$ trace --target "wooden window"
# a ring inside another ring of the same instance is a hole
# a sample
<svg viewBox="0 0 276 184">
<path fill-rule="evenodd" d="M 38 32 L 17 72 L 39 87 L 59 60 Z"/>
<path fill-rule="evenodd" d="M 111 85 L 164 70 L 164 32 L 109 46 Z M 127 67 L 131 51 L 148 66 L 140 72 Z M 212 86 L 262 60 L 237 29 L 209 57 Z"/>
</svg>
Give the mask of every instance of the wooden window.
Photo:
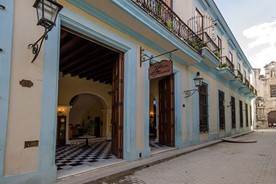
<svg viewBox="0 0 276 184">
<path fill-rule="evenodd" d="M 236 128 L 236 118 L 235 103 L 235 98 L 233 97 L 231 97 L 231 116 L 232 124 L 232 128 Z"/>
<path fill-rule="evenodd" d="M 217 35 L 218 45 L 219 50 L 220 56 L 219 54 L 220 58 L 219 56 L 220 60 L 222 57 L 222 41 L 220 37 L 218 36 Z"/>
<path fill-rule="evenodd" d="M 197 8 L 196 7 L 195 14 L 195 32 L 202 40 L 203 36 L 203 16 Z"/>
<path fill-rule="evenodd" d="M 232 52 L 229 52 L 229 59 L 233 64 L 233 56 Z"/>
<path fill-rule="evenodd" d="M 240 118 L 240 127 L 243 127 L 243 105 L 241 100 L 240 99 L 239 104 Z"/>
<path fill-rule="evenodd" d="M 200 132 L 208 132 L 209 127 L 208 126 L 208 85 L 204 83 L 199 88 L 199 116 L 200 124 L 199 122 L 200 128 L 199 126 Z"/>
<path fill-rule="evenodd" d="M 252 124 L 252 106 L 250 104 L 249 115 L 249 121 L 251 127 Z"/>
<path fill-rule="evenodd" d="M 270 85 L 270 97 L 276 97 L 276 85 Z"/>
<path fill-rule="evenodd" d="M 219 126 L 220 130 L 224 130 L 225 128 L 225 105 L 224 107 L 225 96 L 224 92 L 223 92 L 219 90 L 219 98 L 218 96 L 219 104 Z"/>
<path fill-rule="evenodd" d="M 239 62 L 238 65 L 238 70 L 241 71 L 241 66 Z"/>
<path fill-rule="evenodd" d="M 246 127 L 250 126 L 249 125 L 249 121 L 248 112 L 248 104 L 245 104 L 245 109 L 246 123 Z"/>
</svg>

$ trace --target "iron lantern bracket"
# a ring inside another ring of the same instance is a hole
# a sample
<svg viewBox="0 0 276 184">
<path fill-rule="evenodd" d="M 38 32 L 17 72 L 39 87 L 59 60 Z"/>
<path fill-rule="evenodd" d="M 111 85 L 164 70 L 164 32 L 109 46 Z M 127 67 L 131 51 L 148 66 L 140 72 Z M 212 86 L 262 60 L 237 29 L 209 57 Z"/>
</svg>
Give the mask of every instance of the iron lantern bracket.
<svg viewBox="0 0 276 184">
<path fill-rule="evenodd" d="M 150 55 L 152 56 L 149 56 L 143 52 L 146 50 L 141 47 L 140 48 L 140 67 L 141 67 L 143 62 L 150 61 L 150 63 L 152 59 L 168 54 L 169 54 L 170 61 L 171 60 L 171 56 L 172 52 L 174 52 L 178 50 L 179 49 L 176 49 L 160 54 L 156 56 Z M 148 58 L 145 58 L 146 57 Z"/>
<path fill-rule="evenodd" d="M 50 29 L 45 29 L 45 32 L 44 33 L 35 43 L 31 44 L 28 45 L 28 49 L 32 49 L 32 53 L 34 54 L 34 57 L 32 61 L 30 62 L 33 63 L 35 61 L 40 51 L 42 44 L 45 38 L 46 41 L 48 37 L 48 32 L 52 30 Z"/>
<path fill-rule="evenodd" d="M 191 96 L 196 92 L 200 90 L 197 88 L 196 89 L 186 90 L 183 92 L 185 95 L 184 99 L 185 98 L 187 98 Z"/>
</svg>

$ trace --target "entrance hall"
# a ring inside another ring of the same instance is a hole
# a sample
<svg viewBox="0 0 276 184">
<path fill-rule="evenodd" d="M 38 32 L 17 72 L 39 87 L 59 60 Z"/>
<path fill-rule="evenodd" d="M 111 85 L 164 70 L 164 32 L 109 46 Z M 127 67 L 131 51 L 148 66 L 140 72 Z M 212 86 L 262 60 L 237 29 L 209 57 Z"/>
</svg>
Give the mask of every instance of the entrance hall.
<svg viewBox="0 0 276 184">
<path fill-rule="evenodd" d="M 62 27 L 60 37 L 60 53 L 58 98 L 57 115 L 56 165 L 58 170 L 58 177 L 62 177 L 82 172 L 106 165 L 122 161 L 123 157 L 123 102 L 124 54 L 112 48 L 97 41 L 75 32 L 65 27 Z"/>
</svg>

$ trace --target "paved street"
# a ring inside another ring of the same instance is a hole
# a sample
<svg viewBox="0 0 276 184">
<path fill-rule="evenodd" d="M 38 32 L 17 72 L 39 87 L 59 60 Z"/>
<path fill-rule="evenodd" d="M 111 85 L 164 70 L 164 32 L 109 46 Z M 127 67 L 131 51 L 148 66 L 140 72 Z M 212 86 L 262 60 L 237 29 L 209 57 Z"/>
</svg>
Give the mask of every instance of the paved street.
<svg viewBox="0 0 276 184">
<path fill-rule="evenodd" d="M 161 163 L 134 173 L 135 174 L 118 179 L 115 181 L 104 182 L 102 183 L 115 184 L 127 184 L 131 183 L 136 184 L 276 184 L 276 129 L 266 130 L 262 130 L 237 138 L 238 139 L 244 139 L 257 140 L 257 143 L 233 143 L 223 142 L 185 155 L 166 162 Z"/>
</svg>

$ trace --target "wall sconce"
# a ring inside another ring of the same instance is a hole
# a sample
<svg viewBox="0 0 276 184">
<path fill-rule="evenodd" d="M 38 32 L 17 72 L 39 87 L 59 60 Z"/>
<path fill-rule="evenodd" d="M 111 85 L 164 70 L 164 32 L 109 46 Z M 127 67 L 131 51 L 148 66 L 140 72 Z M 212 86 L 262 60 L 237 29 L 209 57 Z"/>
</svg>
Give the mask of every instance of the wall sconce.
<svg viewBox="0 0 276 184">
<path fill-rule="evenodd" d="M 35 9 L 36 7 L 38 21 L 37 24 L 38 25 L 42 26 L 45 28 L 45 32 L 44 33 L 35 43 L 31 44 L 29 44 L 27 48 L 32 49 L 32 53 L 35 55 L 32 61 L 31 62 L 33 63 L 37 57 L 40 51 L 44 39 L 47 40 L 47 35 L 50 30 L 55 26 L 56 19 L 59 12 L 63 7 L 63 6 L 56 2 L 52 0 L 36 0 L 33 6 Z"/>
<path fill-rule="evenodd" d="M 183 98 L 187 98 L 191 96 L 197 91 L 198 91 L 200 86 L 202 86 L 203 79 L 200 75 L 200 72 L 198 72 L 197 71 L 196 76 L 193 80 L 194 80 L 195 87 L 197 87 L 196 89 L 186 90 L 184 91 L 185 97 Z"/>
<path fill-rule="evenodd" d="M 61 114 L 65 112 L 65 109 L 61 107 L 58 107 L 58 112 Z"/>
<path fill-rule="evenodd" d="M 150 118 L 153 118 L 154 116 L 154 112 L 150 112 Z"/>
</svg>

